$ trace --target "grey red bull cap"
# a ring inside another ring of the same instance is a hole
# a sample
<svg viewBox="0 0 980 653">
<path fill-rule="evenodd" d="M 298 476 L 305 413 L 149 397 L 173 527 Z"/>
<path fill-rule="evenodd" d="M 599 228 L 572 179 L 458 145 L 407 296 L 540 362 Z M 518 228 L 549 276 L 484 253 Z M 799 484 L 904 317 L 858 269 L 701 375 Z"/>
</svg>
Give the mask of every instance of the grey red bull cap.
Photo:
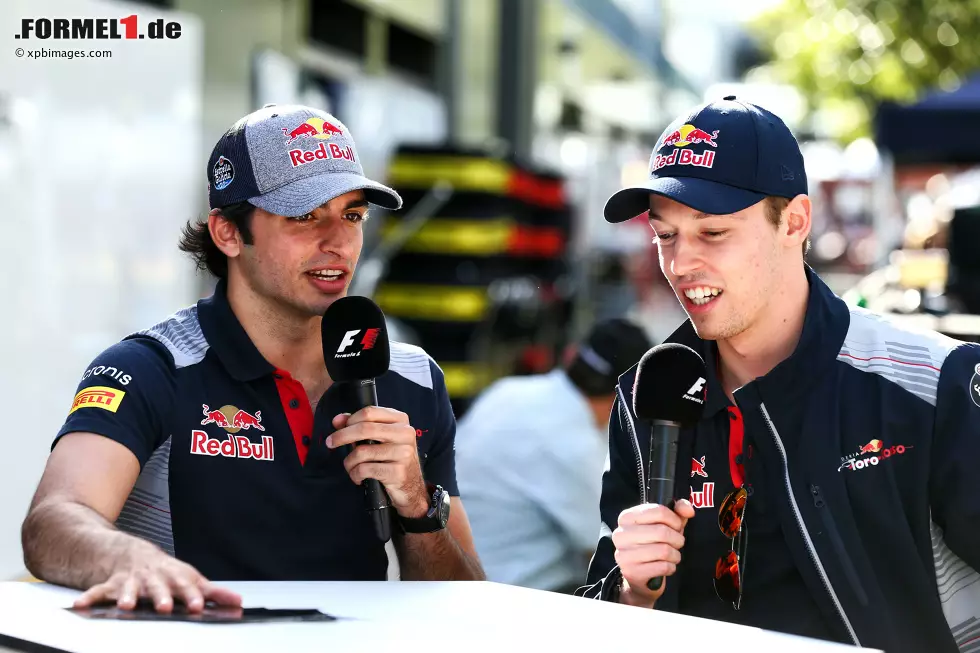
<svg viewBox="0 0 980 653">
<path fill-rule="evenodd" d="M 738 212 L 770 196 L 791 198 L 808 192 L 804 161 L 798 142 L 784 122 L 773 113 L 756 105 L 728 96 L 721 100 L 700 105 L 671 123 L 659 138 L 650 158 L 650 177 L 644 185 L 620 190 L 609 198 L 603 211 L 607 222 L 622 222 L 648 211 L 651 193 L 664 196 L 704 213 L 722 215 Z"/>
<path fill-rule="evenodd" d="M 238 120 L 220 139 L 213 150 L 207 167 L 209 200 L 211 209 L 245 201 L 272 213 L 287 216 L 300 216 L 345 193 L 362 189 L 368 202 L 389 209 L 400 209 L 403 201 L 396 191 L 365 176 L 351 134 L 344 124 L 329 113 L 307 106 L 270 104 Z"/>
</svg>

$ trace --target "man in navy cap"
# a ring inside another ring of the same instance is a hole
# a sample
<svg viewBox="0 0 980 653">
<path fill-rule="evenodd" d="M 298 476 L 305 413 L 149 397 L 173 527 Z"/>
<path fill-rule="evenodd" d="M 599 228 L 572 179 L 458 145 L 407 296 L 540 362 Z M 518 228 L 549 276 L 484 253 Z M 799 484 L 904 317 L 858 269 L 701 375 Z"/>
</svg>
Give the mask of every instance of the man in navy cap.
<svg viewBox="0 0 980 653">
<path fill-rule="evenodd" d="M 105 349 L 83 374 L 22 529 L 27 569 L 43 580 L 85 590 L 76 605 L 111 601 L 128 610 L 144 597 L 160 612 L 170 612 L 178 600 L 197 613 L 207 600 L 238 605 L 242 598 L 212 582 L 230 580 L 383 580 L 394 575 L 395 563 L 402 578 L 424 580 L 483 579 L 457 488 L 454 453 L 455 422 L 441 368 L 420 348 L 392 341 L 390 370 L 376 381 L 383 406 L 362 408 L 350 383 L 334 383 L 326 370 L 320 333 L 323 312 L 347 292 L 361 249 L 370 204 L 397 210 L 402 200 L 394 190 L 364 176 L 351 133 L 336 117 L 308 106 L 269 105 L 238 120 L 215 145 L 207 169 L 210 210 L 207 220 L 187 225 L 179 246 L 219 280 L 213 295 Z M 359 485 L 368 477 L 382 482 L 392 501 L 393 548 L 378 540 Z"/>
<path fill-rule="evenodd" d="M 675 506 L 649 504 L 643 453 L 648 451 L 650 427 L 632 412 L 633 369 L 622 375 L 609 435 L 609 466 L 602 479 L 602 533 L 581 595 L 818 638 L 895 651 L 955 651 L 980 637 L 980 479 L 974 468 L 980 456 L 980 345 L 959 342 L 932 332 L 914 333 L 870 312 L 847 307 L 804 262 L 812 218 L 804 162 L 797 142 L 783 121 L 765 109 L 731 96 L 696 107 L 667 128 L 652 153 L 648 183 L 617 192 L 606 204 L 605 219 L 619 223 L 646 212 L 658 243 L 662 270 L 690 318 L 666 341 L 685 344 L 700 354 L 706 365 L 704 412 L 696 426 L 682 429 L 676 468 Z"/>
</svg>

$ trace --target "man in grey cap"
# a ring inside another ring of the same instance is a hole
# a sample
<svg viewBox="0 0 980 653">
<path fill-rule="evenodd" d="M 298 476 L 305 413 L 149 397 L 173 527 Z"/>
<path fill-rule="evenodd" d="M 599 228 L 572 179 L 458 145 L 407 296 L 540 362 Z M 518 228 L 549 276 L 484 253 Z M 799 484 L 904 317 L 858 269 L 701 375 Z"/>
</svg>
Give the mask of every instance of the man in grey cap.
<svg viewBox="0 0 980 653">
<path fill-rule="evenodd" d="M 394 575 L 417 580 L 483 579 L 469 525 L 458 496 L 454 452 L 455 422 L 441 369 L 422 349 L 392 341 L 389 372 L 376 381 L 383 407 L 362 408 L 349 384 L 333 383 L 325 367 L 321 335 L 322 315 L 333 302 L 346 295 L 362 246 L 362 226 L 371 204 L 397 210 L 402 200 L 394 190 L 365 177 L 349 131 L 336 117 L 310 107 L 269 105 L 237 121 L 216 144 L 207 166 L 210 212 L 206 221 L 186 226 L 179 246 L 219 280 L 213 295 L 103 350 L 85 371 L 22 529 L 26 567 L 40 579 L 84 590 L 77 607 L 109 600 L 128 610 L 144 597 L 160 612 L 170 612 L 177 600 L 196 613 L 209 601 L 239 606 L 242 597 L 211 583 L 224 580 L 383 580 Z M 368 477 L 383 483 L 392 503 L 393 548 L 378 539 L 360 485 Z"/>
</svg>

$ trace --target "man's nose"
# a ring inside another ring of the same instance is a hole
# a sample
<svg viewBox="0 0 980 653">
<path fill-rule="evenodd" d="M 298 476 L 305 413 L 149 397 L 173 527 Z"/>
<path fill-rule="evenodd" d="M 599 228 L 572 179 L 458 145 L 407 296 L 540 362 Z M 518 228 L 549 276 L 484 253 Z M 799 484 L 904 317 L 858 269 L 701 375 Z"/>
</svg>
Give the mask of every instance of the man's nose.
<svg viewBox="0 0 980 653">
<path fill-rule="evenodd" d="M 697 271 L 703 264 L 703 257 L 696 239 L 687 238 L 677 234 L 674 239 L 671 255 L 670 266 L 670 270 L 675 277 L 683 277 Z"/>
</svg>

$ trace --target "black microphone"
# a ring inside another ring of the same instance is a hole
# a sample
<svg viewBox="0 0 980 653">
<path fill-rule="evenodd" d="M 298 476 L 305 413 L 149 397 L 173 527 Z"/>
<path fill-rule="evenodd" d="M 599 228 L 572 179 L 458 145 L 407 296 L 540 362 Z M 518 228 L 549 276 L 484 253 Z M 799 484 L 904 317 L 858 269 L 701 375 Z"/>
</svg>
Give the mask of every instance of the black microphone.
<svg viewBox="0 0 980 653">
<path fill-rule="evenodd" d="M 390 348 L 384 313 L 371 299 L 359 296 L 346 296 L 332 303 L 324 313 L 321 328 L 322 346 L 327 370 L 333 382 L 344 382 L 354 384 L 361 407 L 378 405 L 375 379 L 388 371 L 390 363 Z M 367 506 L 375 526 L 376 533 L 382 542 L 387 542 L 391 536 L 390 499 L 384 487 L 378 480 L 369 478 L 363 481 Z M 378 444 L 373 441 L 364 441 L 368 444 Z"/>
<path fill-rule="evenodd" d="M 638 364 L 633 391 L 633 409 L 638 418 L 653 422 L 650 444 L 647 485 L 647 501 L 652 495 L 654 503 L 673 508 L 677 449 L 680 429 L 697 424 L 703 412 L 706 395 L 706 367 L 700 355 L 689 347 L 676 343 L 665 343 L 652 348 L 643 356 Z M 663 577 L 649 579 L 646 587 L 655 591 L 662 587 Z"/>
</svg>

